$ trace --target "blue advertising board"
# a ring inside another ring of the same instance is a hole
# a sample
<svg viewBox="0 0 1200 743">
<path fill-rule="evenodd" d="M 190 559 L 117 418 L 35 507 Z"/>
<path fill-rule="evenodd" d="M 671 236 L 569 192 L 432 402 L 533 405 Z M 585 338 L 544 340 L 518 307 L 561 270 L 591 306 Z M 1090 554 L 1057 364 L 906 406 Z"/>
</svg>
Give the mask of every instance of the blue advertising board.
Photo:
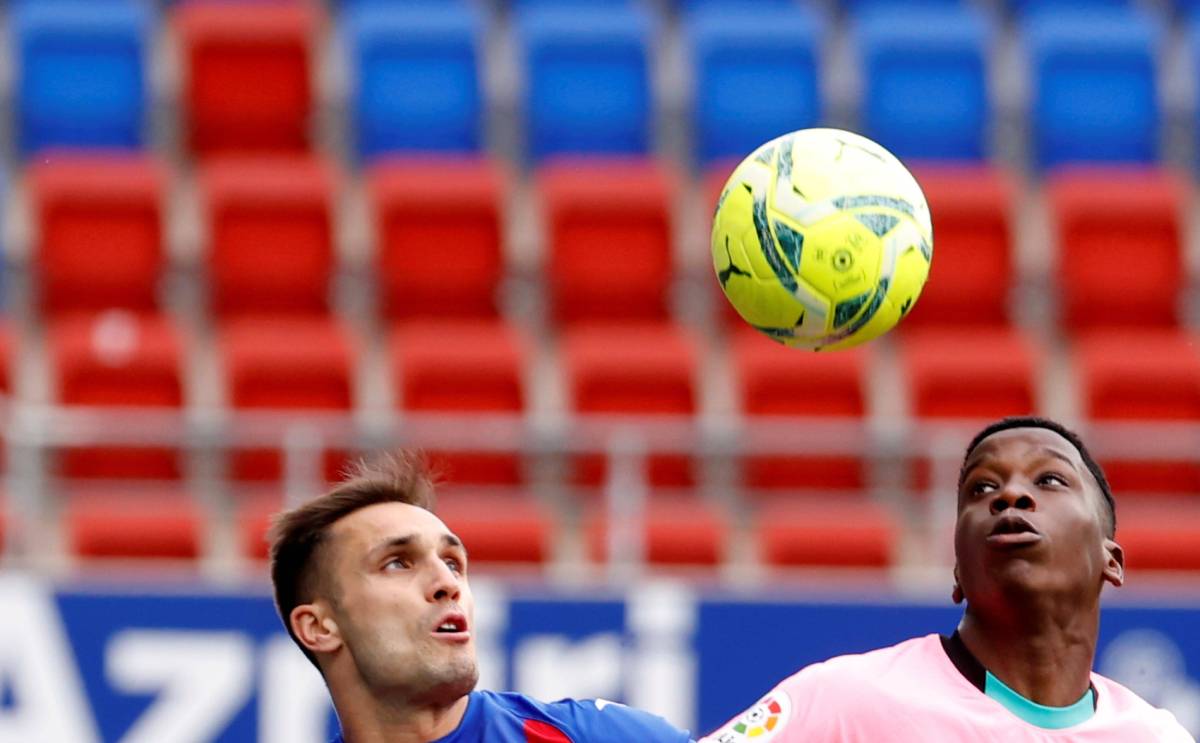
<svg viewBox="0 0 1200 743">
<path fill-rule="evenodd" d="M 0 579 L 0 740 L 27 743 L 324 743 L 337 728 L 321 679 L 282 631 L 265 588 L 244 592 L 205 590 L 201 587 L 59 586 L 15 575 Z M 650 709 L 698 734 L 710 731 L 799 667 L 837 654 L 868 650 L 918 635 L 952 631 L 961 610 L 949 604 L 873 598 L 817 600 L 809 592 L 772 590 L 768 601 L 740 594 L 699 590 L 680 582 L 649 582 L 611 593 L 538 589 L 481 581 L 476 584 L 476 635 L 484 687 L 516 689 L 542 698 L 603 697 Z M 1109 604 L 1104 614 L 1096 667 L 1171 710 L 1194 734 L 1200 731 L 1200 599 L 1192 601 L 1123 600 Z"/>
</svg>

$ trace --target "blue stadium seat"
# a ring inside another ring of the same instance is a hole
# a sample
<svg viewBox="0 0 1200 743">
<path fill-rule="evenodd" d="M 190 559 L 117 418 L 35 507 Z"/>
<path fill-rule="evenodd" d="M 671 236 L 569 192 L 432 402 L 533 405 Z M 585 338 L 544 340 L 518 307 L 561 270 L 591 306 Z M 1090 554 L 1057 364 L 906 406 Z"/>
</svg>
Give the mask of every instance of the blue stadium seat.
<svg viewBox="0 0 1200 743">
<path fill-rule="evenodd" d="M 922 7 L 874 6 L 856 16 L 853 35 L 863 74 L 861 117 L 863 131 L 902 158 L 957 159 L 981 160 L 986 154 L 991 109 L 987 89 L 987 64 L 992 30 L 985 15 L 971 6 Z"/>
<path fill-rule="evenodd" d="M 11 12 L 11 30 L 16 50 L 17 79 L 15 101 L 19 148 L 24 155 L 49 147 L 122 148 L 133 149 L 141 147 L 145 139 L 146 89 L 144 57 L 152 12 L 147 5 L 133 2 L 88 2 L 84 0 L 65 0 L 61 2 L 31 2 L 15 5 Z"/>
<path fill-rule="evenodd" d="M 642 154 L 649 148 L 652 114 L 649 62 L 649 47 L 655 28 L 651 17 L 635 6 L 573 4 L 568 7 L 546 5 L 520 9 L 515 15 L 517 40 L 525 70 L 524 101 L 528 153 L 535 161 L 554 154 Z"/>
<path fill-rule="evenodd" d="M 742 158 L 763 142 L 790 131 L 814 125 L 821 120 L 821 98 L 819 88 L 819 59 L 820 19 L 807 9 L 797 6 L 764 7 L 748 15 L 744 7 L 709 5 L 698 8 L 687 16 L 683 27 L 691 49 L 694 79 L 693 114 L 694 149 L 701 164 L 732 157 Z"/>
<path fill-rule="evenodd" d="M 351 69 L 351 112 L 358 155 L 365 159 L 389 152 L 410 150 L 443 151 L 474 151 L 479 149 L 483 123 L 483 105 L 477 58 L 483 23 L 470 7 L 436 3 L 388 5 L 383 3 L 359 5 L 344 12 L 343 31 Z"/>
<path fill-rule="evenodd" d="M 1032 106 L 1033 154 L 1038 165 L 1048 167 L 1070 162 L 1153 162 L 1158 156 L 1161 115 L 1156 82 L 1156 53 L 1162 30 L 1155 18 L 1132 9 L 1069 10 L 1057 8 L 1027 12 L 1022 26 L 1032 77 Z"/>
</svg>

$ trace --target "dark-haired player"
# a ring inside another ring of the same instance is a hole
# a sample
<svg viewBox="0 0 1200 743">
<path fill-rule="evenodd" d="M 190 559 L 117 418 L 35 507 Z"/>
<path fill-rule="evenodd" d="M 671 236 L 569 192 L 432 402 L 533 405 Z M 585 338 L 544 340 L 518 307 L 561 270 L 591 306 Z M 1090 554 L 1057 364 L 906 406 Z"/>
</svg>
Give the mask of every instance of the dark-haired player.
<svg viewBox="0 0 1200 743">
<path fill-rule="evenodd" d="M 920 743 L 962 741 L 985 743 L 1192 743 L 1192 738 L 1168 712 L 1152 707 L 1123 686 L 1092 672 L 1099 625 L 1101 589 L 1106 582 L 1119 587 L 1124 581 L 1124 555 L 1115 538 L 1116 519 L 1113 498 L 1104 474 L 1077 435 L 1054 422 L 1040 418 L 1007 418 L 987 427 L 969 444 L 959 477 L 953 600 L 967 605 L 961 622 L 951 637 L 930 635 L 860 655 L 842 656 L 807 667 L 780 684 L 749 710 L 703 740 L 712 743 L 877 743 Z"/>
<path fill-rule="evenodd" d="M 278 517 L 272 534 L 271 569 L 277 606 L 289 634 L 324 676 L 342 727 L 341 743 L 570 743 L 634 741 L 641 743 L 687 743 L 688 734 L 645 712 L 601 700 L 540 702 L 522 695 L 474 690 L 478 677 L 473 636 L 473 601 L 468 579 L 466 546 L 432 513 L 433 487 L 418 457 L 403 455 L 361 466 L 357 473 L 324 495 Z"/>
</svg>

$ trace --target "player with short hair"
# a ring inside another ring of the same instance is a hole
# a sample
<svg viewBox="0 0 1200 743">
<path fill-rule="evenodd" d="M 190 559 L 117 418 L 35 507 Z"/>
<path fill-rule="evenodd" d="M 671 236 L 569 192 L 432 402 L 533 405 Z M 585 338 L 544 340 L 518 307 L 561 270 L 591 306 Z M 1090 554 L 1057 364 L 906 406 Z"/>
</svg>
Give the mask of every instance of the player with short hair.
<svg viewBox="0 0 1200 743">
<path fill-rule="evenodd" d="M 352 475 L 324 495 L 279 516 L 272 529 L 271 572 L 277 607 L 289 634 L 324 677 L 344 732 L 334 743 L 584 743 L 588 741 L 637 741 L 645 743 L 687 743 L 689 735 L 652 714 L 601 700 L 540 702 L 519 694 L 473 690 L 478 680 L 473 634 L 473 601 L 468 578 L 466 546 L 433 513 L 434 487 L 422 460 L 409 452 L 360 465 Z"/>
<path fill-rule="evenodd" d="M 777 686 L 749 710 L 701 741 L 712 743 L 876 743 L 922 743 L 956 741 L 987 743 L 1194 743 L 1169 712 L 1152 707 L 1128 689 L 1092 671 L 1099 627 L 1100 597 L 1104 583 L 1123 585 L 1125 555 L 1115 539 L 1116 518 L 1112 494 L 1105 476 L 1078 436 L 1058 423 L 1039 417 L 1003 419 L 984 428 L 967 447 L 958 482 L 953 601 L 967 604 L 961 622 L 952 636 L 929 635 L 863 654 L 841 656 L 806 667 Z"/>
</svg>

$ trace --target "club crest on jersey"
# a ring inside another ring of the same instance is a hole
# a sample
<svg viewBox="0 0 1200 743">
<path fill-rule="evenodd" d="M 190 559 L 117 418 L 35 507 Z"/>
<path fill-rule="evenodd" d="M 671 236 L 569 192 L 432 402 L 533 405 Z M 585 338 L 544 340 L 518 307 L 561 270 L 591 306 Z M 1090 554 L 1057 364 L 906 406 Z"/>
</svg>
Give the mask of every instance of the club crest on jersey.
<svg viewBox="0 0 1200 743">
<path fill-rule="evenodd" d="M 760 743 L 772 740 L 778 732 L 786 726 L 791 714 L 791 705 L 789 697 L 783 692 L 773 691 L 708 740 L 712 743 L 741 743 L 745 741 Z"/>
</svg>

